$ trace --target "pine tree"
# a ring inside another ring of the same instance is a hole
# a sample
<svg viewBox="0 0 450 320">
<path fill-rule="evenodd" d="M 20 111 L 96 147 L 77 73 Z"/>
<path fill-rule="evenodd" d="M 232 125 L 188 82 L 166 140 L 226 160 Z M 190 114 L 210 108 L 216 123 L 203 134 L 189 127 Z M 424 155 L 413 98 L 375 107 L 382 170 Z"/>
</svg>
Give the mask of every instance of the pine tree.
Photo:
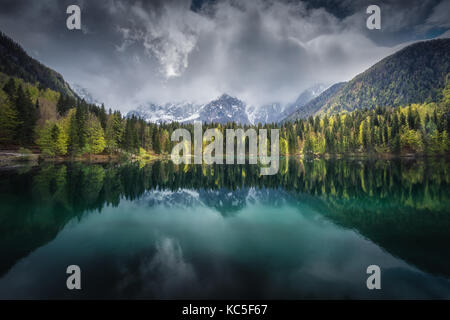
<svg viewBox="0 0 450 320">
<path fill-rule="evenodd" d="M 397 113 L 395 113 L 393 117 L 392 128 L 391 133 L 391 137 L 394 138 L 399 132 L 400 125 L 398 115 L 397 117 Z"/>
<path fill-rule="evenodd" d="M 326 127 L 325 132 L 325 151 L 328 153 L 334 153 L 335 151 L 335 137 L 333 137 L 333 136 L 330 129 Z"/>
<path fill-rule="evenodd" d="M 11 98 L 9 99 L 14 100 L 16 93 L 16 87 L 15 82 L 13 78 L 9 78 L 9 79 L 5 85 L 4 84 L 3 91 Z"/>
<path fill-rule="evenodd" d="M 139 142 L 138 133 L 136 125 L 137 120 L 134 116 L 126 120 L 125 131 L 124 129 L 123 138 L 123 143 L 124 149 L 128 151 L 133 152 L 137 151 L 139 148 Z"/>
<path fill-rule="evenodd" d="M 100 122 L 103 129 L 104 130 L 106 130 L 107 118 L 107 116 L 104 104 L 102 104 L 100 110 L 99 109 L 98 119 Z"/>
<path fill-rule="evenodd" d="M 383 126 L 383 131 L 384 145 L 387 146 L 389 145 L 389 139 L 388 130 L 388 126 L 386 125 Z"/>
<path fill-rule="evenodd" d="M 289 148 L 289 154 L 294 155 L 292 154 L 296 154 L 298 146 L 296 135 L 295 137 L 293 126 L 290 124 L 288 127 L 287 140 Z"/>
<path fill-rule="evenodd" d="M 15 106 L 18 113 L 18 119 L 20 123 L 18 127 L 17 136 L 18 141 L 22 144 L 32 144 L 34 139 L 34 128 L 38 118 L 38 114 L 36 109 L 31 100 L 27 92 L 24 91 L 20 84 L 17 90 L 17 96 L 15 100 Z"/>
<path fill-rule="evenodd" d="M 108 152 L 114 152 L 118 149 L 121 144 L 121 140 L 123 132 L 122 122 L 120 118 L 120 114 L 115 113 L 108 116 L 105 135 L 106 144 L 106 148 Z"/>
<path fill-rule="evenodd" d="M 77 134 L 78 141 L 76 141 L 77 147 L 78 150 L 82 152 L 86 144 L 87 129 L 88 111 L 88 107 L 84 100 L 83 100 L 78 104 L 75 115 Z"/>
<path fill-rule="evenodd" d="M 305 143 L 303 149 L 303 154 L 308 155 L 313 154 L 314 152 L 314 148 L 313 141 L 312 141 L 310 136 L 308 135 L 305 141 Z"/>
<path fill-rule="evenodd" d="M 153 149 L 155 153 L 160 154 L 161 152 L 161 147 L 160 132 L 159 128 L 157 128 L 154 130 L 153 139 Z"/>
<path fill-rule="evenodd" d="M 13 143 L 16 135 L 16 130 L 20 123 L 18 119 L 18 114 L 16 110 L 12 106 L 9 98 L 0 90 L 0 144 L 4 144 Z"/>
<path fill-rule="evenodd" d="M 76 155 L 82 153 L 85 146 L 86 129 L 86 125 L 87 115 L 79 103 L 76 108 L 70 110 L 67 116 L 69 121 L 68 127 L 69 147 L 68 147 L 70 155 Z"/>
<path fill-rule="evenodd" d="M 397 135 L 392 138 L 394 139 L 391 139 L 392 144 L 391 145 L 391 152 L 396 153 L 400 153 L 401 151 L 401 145 L 400 136 L 398 133 Z"/>
<path fill-rule="evenodd" d="M 65 95 L 62 94 L 61 93 L 57 102 L 57 112 L 61 115 L 62 115 L 66 112 L 65 107 Z"/>
</svg>

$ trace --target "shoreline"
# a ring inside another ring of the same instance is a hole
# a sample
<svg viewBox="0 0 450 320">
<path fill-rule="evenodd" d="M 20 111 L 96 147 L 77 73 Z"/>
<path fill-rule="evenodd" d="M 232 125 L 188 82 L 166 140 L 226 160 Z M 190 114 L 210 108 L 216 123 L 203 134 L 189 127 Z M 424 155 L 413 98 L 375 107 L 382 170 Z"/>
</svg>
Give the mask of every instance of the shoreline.
<svg viewBox="0 0 450 320">
<path fill-rule="evenodd" d="M 52 157 L 46 156 L 40 153 L 22 153 L 16 150 L 0 150 L 0 168 L 10 167 L 14 167 L 22 165 L 38 165 L 44 163 L 55 163 L 76 162 L 105 164 L 108 163 L 116 163 L 128 161 L 134 162 L 135 161 L 151 161 L 165 159 L 169 157 L 166 155 L 158 155 L 150 154 L 144 157 L 132 154 L 110 154 L 88 155 L 88 154 L 80 156 L 62 156 Z"/>
<path fill-rule="evenodd" d="M 44 163 L 54 163 L 77 162 L 98 164 L 115 163 L 129 161 L 133 162 L 138 161 L 143 161 L 170 160 L 170 155 L 165 154 L 161 155 L 154 154 L 150 154 L 144 157 L 132 154 L 112 154 L 86 155 L 71 157 L 51 157 L 45 156 L 40 153 L 21 153 L 16 150 L 2 150 L 0 153 L 0 168 L 15 167 L 25 165 L 38 165 Z M 295 157 L 301 159 L 353 159 L 376 160 L 407 159 L 432 159 L 439 158 L 450 159 L 450 154 L 442 154 L 432 155 L 409 153 L 398 154 L 388 153 L 353 153 L 331 154 L 313 154 L 309 155 L 299 154 L 288 154 L 280 155 L 280 157 Z"/>
<path fill-rule="evenodd" d="M 378 160 L 403 159 L 414 159 L 437 158 L 450 158 L 450 154 L 435 154 L 413 153 L 402 153 L 398 154 L 392 153 L 356 153 L 345 153 L 331 154 L 327 153 L 321 154 L 316 154 L 306 155 L 302 154 L 288 155 L 282 155 L 285 156 L 295 156 L 304 159 L 365 159 Z"/>
</svg>

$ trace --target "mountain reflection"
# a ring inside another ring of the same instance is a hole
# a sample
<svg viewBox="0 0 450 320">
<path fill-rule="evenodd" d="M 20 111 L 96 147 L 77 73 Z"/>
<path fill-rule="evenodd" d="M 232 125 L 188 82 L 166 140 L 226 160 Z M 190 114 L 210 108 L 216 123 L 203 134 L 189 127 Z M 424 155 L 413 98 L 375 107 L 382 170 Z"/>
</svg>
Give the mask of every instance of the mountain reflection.
<svg viewBox="0 0 450 320">
<path fill-rule="evenodd" d="M 280 163 L 279 174 L 272 176 L 261 176 L 257 165 L 175 165 L 170 161 L 159 161 L 144 165 L 138 164 L 90 165 L 78 163 L 58 164 L 49 164 L 25 169 L 0 171 L 0 276 L 8 271 L 17 261 L 55 238 L 68 222 L 74 219 L 81 219 L 90 211 L 101 211 L 106 206 L 116 207 L 125 199 L 145 204 L 149 209 L 164 206 L 191 207 L 195 205 L 201 205 L 217 211 L 224 217 L 235 216 L 250 203 L 259 202 L 281 207 L 285 204 L 307 204 L 337 225 L 354 230 L 394 255 L 430 273 L 446 276 L 450 276 L 450 232 L 450 167 L 448 161 L 442 160 L 303 160 L 296 158 L 285 158 Z"/>
</svg>

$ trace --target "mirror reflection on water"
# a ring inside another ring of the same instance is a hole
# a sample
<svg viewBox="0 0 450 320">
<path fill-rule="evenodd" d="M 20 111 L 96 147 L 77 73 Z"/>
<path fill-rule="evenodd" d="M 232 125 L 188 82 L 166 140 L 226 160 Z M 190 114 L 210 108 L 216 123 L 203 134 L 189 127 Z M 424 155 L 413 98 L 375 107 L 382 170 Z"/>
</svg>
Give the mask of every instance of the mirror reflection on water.
<svg viewBox="0 0 450 320">
<path fill-rule="evenodd" d="M 175 165 L 170 161 L 159 161 L 148 164 L 48 164 L 0 170 L 0 298 L 147 298 L 151 299 L 200 298 L 269 298 L 276 299 L 355 298 L 450 298 L 450 163 L 443 159 L 399 160 L 303 160 L 296 158 L 282 158 L 277 176 L 261 176 L 257 165 Z M 73 264 L 79 265 L 82 271 L 82 291 L 69 291 L 66 287 L 66 267 Z M 366 286 L 368 265 L 379 265 L 382 271 L 381 290 L 368 290 Z"/>
</svg>

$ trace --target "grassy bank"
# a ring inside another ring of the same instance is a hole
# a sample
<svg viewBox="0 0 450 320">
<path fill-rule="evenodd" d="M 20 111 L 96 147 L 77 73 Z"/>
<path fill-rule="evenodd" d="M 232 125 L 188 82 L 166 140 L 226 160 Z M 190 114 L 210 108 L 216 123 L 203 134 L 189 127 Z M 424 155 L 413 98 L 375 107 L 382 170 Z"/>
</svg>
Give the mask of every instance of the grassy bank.
<svg viewBox="0 0 450 320">
<path fill-rule="evenodd" d="M 109 154 L 106 153 L 102 154 L 87 154 L 72 156 L 49 156 L 44 154 L 37 148 L 8 148 L 10 149 L 0 150 L 0 167 L 8 167 L 22 164 L 35 165 L 44 162 L 53 162 L 58 163 L 75 161 L 79 162 L 96 163 L 106 163 L 128 161 L 152 161 L 162 159 L 166 159 L 170 156 L 166 155 L 156 154 L 142 150 L 138 153 L 120 152 Z"/>
</svg>

